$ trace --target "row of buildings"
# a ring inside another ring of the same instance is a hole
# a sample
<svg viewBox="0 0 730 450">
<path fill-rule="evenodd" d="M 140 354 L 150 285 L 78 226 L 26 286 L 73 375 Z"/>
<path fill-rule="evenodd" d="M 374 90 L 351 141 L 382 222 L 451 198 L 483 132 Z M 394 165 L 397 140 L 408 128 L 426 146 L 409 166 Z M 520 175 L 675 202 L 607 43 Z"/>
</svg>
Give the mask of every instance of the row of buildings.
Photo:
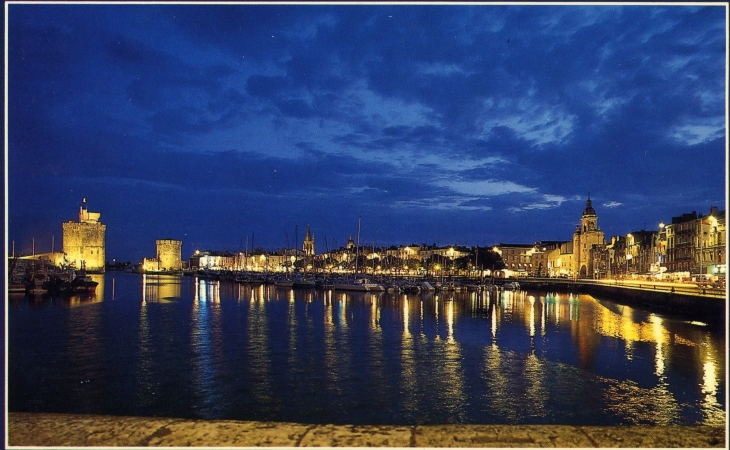
<svg viewBox="0 0 730 450">
<path fill-rule="evenodd" d="M 646 276 L 670 278 L 724 277 L 726 272 L 726 243 L 725 212 L 713 206 L 706 216 L 695 212 L 674 216 L 669 224 L 660 223 L 657 230 L 640 230 L 607 238 L 599 226 L 596 212 L 589 197 L 571 240 L 561 241 L 543 241 L 526 244 L 501 243 L 489 249 L 501 256 L 501 264 L 497 267 L 478 266 L 475 248 L 416 245 L 382 248 L 368 247 L 357 250 L 351 235 L 345 247 L 321 254 L 315 254 L 314 236 L 308 227 L 302 249 L 283 249 L 273 252 L 223 252 L 197 251 L 189 258 L 189 268 L 280 272 L 313 270 L 315 271 L 350 272 L 357 269 L 357 263 L 361 272 L 407 274 L 442 273 L 446 270 L 451 274 L 469 274 L 486 269 L 501 276 L 531 276 L 581 278 L 612 278 Z M 153 270 L 168 241 L 158 241 L 158 258 L 145 265 L 146 270 Z M 174 267 L 182 267 L 183 261 L 178 259 Z"/>
<path fill-rule="evenodd" d="M 589 198 L 571 241 L 545 241 L 532 244 L 501 244 L 495 247 L 501 254 L 506 270 L 512 274 L 531 276 L 560 276 L 574 278 L 607 278 L 632 277 L 649 275 L 659 278 L 691 278 L 704 277 L 711 278 L 724 277 L 726 273 L 726 237 L 725 212 L 713 206 L 705 216 L 694 211 L 673 217 L 670 224 L 660 223 L 657 230 L 644 230 L 634 231 L 624 236 L 612 236 L 608 240 L 598 226 L 597 216 Z"/>
<path fill-rule="evenodd" d="M 371 247 L 357 248 L 351 235 L 346 246 L 316 255 L 314 235 L 308 225 L 302 249 L 281 249 L 274 252 L 218 252 L 197 250 L 186 262 L 182 257 L 182 241 L 173 239 L 156 240 L 157 252 L 155 257 L 143 259 L 141 269 L 147 272 L 176 271 L 186 269 L 238 270 L 281 272 L 311 270 L 337 272 L 350 272 L 354 270 L 398 274 L 448 273 L 463 274 L 487 269 L 503 276 L 537 276 L 583 278 L 612 278 L 643 275 L 680 278 L 703 277 L 724 277 L 726 272 L 726 243 L 725 212 L 713 206 L 708 214 L 686 213 L 672 218 L 671 223 L 661 223 L 657 230 L 641 230 L 607 239 L 598 225 L 598 217 L 589 197 L 571 240 L 512 244 L 503 242 L 488 250 L 501 256 L 501 263 L 487 267 L 477 261 L 479 249 L 455 246 L 417 245 L 381 248 Z M 103 272 L 105 268 L 105 225 L 100 222 L 100 212 L 89 212 L 85 197 L 79 209 L 78 221 L 63 222 L 63 251 L 32 256 L 44 259 L 57 266 L 83 267 L 92 272 Z"/>
</svg>

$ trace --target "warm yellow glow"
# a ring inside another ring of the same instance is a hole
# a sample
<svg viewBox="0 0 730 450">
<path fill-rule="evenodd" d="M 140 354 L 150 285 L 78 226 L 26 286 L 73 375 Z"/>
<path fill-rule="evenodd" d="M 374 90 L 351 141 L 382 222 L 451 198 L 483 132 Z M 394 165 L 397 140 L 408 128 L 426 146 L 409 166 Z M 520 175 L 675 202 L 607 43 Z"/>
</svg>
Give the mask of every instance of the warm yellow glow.
<svg viewBox="0 0 730 450">
<path fill-rule="evenodd" d="M 407 297 L 406 297 L 403 302 L 403 317 L 404 333 L 404 337 L 407 337 L 406 338 L 410 336 L 409 323 L 409 302 Z"/>
<path fill-rule="evenodd" d="M 446 315 L 448 333 L 447 331 L 447 341 L 452 342 L 454 341 L 454 301 L 449 301 L 447 309 L 447 317 Z"/>
<path fill-rule="evenodd" d="M 534 305 L 535 301 L 535 297 L 531 295 L 529 296 L 530 306 L 531 304 L 530 311 L 530 337 L 534 337 L 535 333 L 535 309 Z"/>
</svg>

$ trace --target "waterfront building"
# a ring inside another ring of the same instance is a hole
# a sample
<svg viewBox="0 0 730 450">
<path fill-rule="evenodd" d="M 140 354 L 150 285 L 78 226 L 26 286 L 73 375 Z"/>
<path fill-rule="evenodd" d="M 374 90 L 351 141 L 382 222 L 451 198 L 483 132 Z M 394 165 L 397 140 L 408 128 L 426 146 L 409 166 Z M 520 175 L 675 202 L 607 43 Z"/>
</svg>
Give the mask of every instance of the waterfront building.
<svg viewBox="0 0 730 450">
<path fill-rule="evenodd" d="M 548 266 L 548 275 L 552 277 L 574 277 L 573 266 L 573 249 L 574 241 L 571 240 L 566 242 L 562 242 L 547 253 Z"/>
<path fill-rule="evenodd" d="M 671 224 L 666 225 L 666 266 L 668 271 L 673 273 L 677 276 L 686 278 L 701 276 L 711 276 L 724 277 L 726 273 L 726 254 L 725 250 L 726 240 L 725 211 L 720 211 L 716 206 L 712 206 L 708 215 L 698 215 L 696 211 L 673 217 Z"/>
<path fill-rule="evenodd" d="M 612 236 L 610 243 L 605 245 L 605 264 L 608 277 L 615 278 L 626 275 L 628 272 L 626 245 L 626 238 L 623 236 Z"/>
<path fill-rule="evenodd" d="M 239 257 L 235 253 L 228 251 L 223 252 L 202 250 L 196 250 L 194 254 L 189 259 L 189 265 L 191 269 L 220 270 L 236 270 L 236 263 Z"/>
<path fill-rule="evenodd" d="M 605 245 L 604 233 L 598 226 L 597 215 L 592 205 L 590 197 L 588 197 L 581 219 L 581 224 L 577 225 L 573 237 L 573 273 L 579 278 L 593 278 L 595 273 L 594 264 L 591 255 L 594 245 Z"/>
<path fill-rule="evenodd" d="M 500 243 L 498 246 L 494 247 L 494 251 L 501 255 L 505 268 L 505 275 L 526 276 L 533 274 L 533 265 L 531 261 L 532 254 L 535 252 L 535 246 L 532 244 L 514 244 Z"/>
<path fill-rule="evenodd" d="M 629 268 L 629 273 L 642 275 L 649 274 L 652 270 L 652 265 L 654 262 L 654 249 L 656 241 L 657 231 L 651 231 L 641 230 L 629 233 L 626 237 L 626 258 L 628 258 Z"/>
<path fill-rule="evenodd" d="M 726 228 L 725 211 L 720 211 L 717 207 L 713 206 L 707 216 L 702 217 L 701 227 L 702 231 L 702 238 L 700 246 L 700 257 L 698 263 L 700 273 L 721 277 L 726 277 Z"/>
<path fill-rule="evenodd" d="M 699 226 L 698 217 L 696 211 L 692 211 L 692 213 L 684 213 L 678 216 L 672 217 L 671 224 L 666 226 L 667 240 L 667 268 L 669 272 L 685 272 L 688 278 L 692 268 L 694 258 L 695 242 L 699 241 L 697 237 L 699 234 Z"/>
<path fill-rule="evenodd" d="M 651 272 L 655 274 L 659 275 L 667 271 L 666 263 L 667 249 L 667 230 L 664 223 L 660 223 L 659 228 L 654 237 L 653 251 Z"/>
<path fill-rule="evenodd" d="M 548 276 L 552 277 L 572 275 L 572 241 L 539 241 L 532 244 L 507 244 L 501 243 L 492 250 L 501 255 L 507 275 L 544 277 Z"/>
<path fill-rule="evenodd" d="M 100 212 L 89 212 L 86 198 L 84 198 L 80 207 L 78 217 L 78 222 L 71 220 L 62 224 L 63 234 L 63 251 L 66 264 L 72 264 L 77 268 L 85 267 L 88 272 L 105 272 L 105 236 L 106 226 L 100 222 Z"/>
<path fill-rule="evenodd" d="M 565 242 L 559 241 L 540 241 L 535 243 L 533 252 L 530 258 L 530 263 L 532 264 L 534 276 L 539 277 L 551 276 L 549 266 L 550 268 L 550 255 L 559 250 L 561 246 Z"/>
<path fill-rule="evenodd" d="M 421 260 L 421 255 L 422 247 L 425 252 L 425 246 L 419 246 L 414 244 L 408 246 L 401 246 L 399 249 L 399 257 L 404 260 L 412 259 L 416 259 Z M 426 254 L 424 257 L 428 257 Z"/>
</svg>

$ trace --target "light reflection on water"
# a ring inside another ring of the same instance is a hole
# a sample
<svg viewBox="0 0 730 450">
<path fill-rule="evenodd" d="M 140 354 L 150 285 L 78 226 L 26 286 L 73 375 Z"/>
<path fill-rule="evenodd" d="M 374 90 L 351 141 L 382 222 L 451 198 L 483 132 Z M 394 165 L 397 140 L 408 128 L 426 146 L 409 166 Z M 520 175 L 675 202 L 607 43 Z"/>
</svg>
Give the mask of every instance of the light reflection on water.
<svg viewBox="0 0 730 450">
<path fill-rule="evenodd" d="M 447 423 L 684 424 L 724 425 L 726 381 L 724 333 L 585 295 L 506 291 L 495 294 L 468 292 L 409 295 L 285 289 L 188 278 L 109 273 L 96 298 L 67 301 L 9 298 L 9 410 L 338 423 L 402 424 Z"/>
</svg>

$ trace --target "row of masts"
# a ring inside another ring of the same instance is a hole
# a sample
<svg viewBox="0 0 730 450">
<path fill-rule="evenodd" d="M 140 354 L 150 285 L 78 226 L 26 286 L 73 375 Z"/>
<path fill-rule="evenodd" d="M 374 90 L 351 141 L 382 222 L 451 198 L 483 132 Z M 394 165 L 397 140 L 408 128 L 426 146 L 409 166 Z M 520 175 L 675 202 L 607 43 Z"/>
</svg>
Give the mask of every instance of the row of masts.
<svg viewBox="0 0 730 450">
<path fill-rule="evenodd" d="M 11 242 L 11 258 L 15 258 L 16 254 L 15 253 L 15 242 L 13 239 Z M 35 249 L 35 238 L 32 238 L 31 254 L 34 258 L 36 256 Z M 51 253 L 53 254 L 55 251 L 55 234 L 52 238 Z"/>
</svg>

